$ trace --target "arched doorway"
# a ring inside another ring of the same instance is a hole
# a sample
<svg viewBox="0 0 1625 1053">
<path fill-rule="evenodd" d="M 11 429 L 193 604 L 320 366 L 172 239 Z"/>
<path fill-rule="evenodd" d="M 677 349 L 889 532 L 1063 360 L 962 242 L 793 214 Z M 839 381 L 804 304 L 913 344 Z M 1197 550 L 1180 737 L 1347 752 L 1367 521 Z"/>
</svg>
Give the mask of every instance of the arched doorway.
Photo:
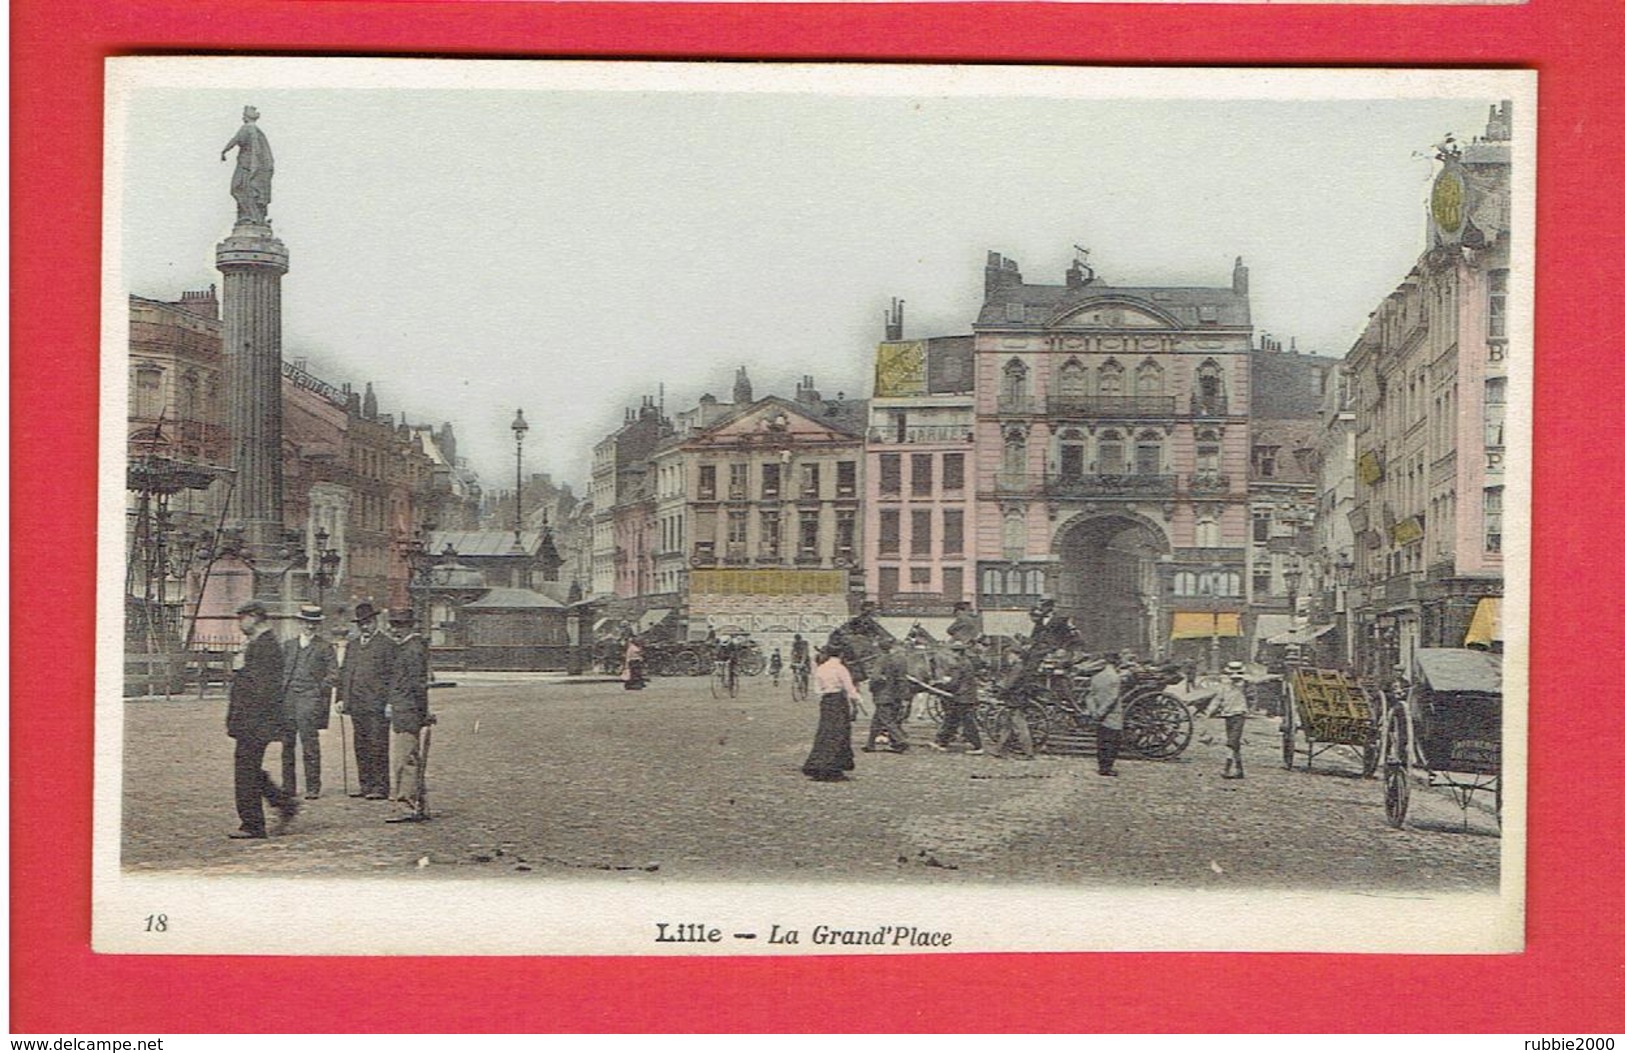
<svg viewBox="0 0 1625 1053">
<path fill-rule="evenodd" d="M 1076 518 L 1063 527 L 1056 542 L 1060 563 L 1056 594 L 1058 612 L 1071 618 L 1081 633 L 1085 647 L 1092 652 L 1131 650 L 1142 656 L 1153 654 L 1158 593 L 1157 558 L 1170 550 L 1164 532 L 1149 520 L 1132 514 L 1110 513 Z"/>
</svg>

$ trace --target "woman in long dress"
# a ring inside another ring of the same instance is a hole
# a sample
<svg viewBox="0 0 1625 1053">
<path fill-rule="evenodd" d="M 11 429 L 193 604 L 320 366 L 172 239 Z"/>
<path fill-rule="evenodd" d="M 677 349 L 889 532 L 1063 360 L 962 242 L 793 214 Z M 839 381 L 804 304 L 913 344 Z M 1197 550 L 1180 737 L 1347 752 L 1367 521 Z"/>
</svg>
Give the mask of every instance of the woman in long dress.
<svg viewBox="0 0 1625 1053">
<path fill-rule="evenodd" d="M 820 717 L 813 747 L 801 770 L 815 781 L 846 781 L 845 772 L 855 769 L 855 759 L 851 744 L 851 728 L 854 704 L 861 699 L 839 648 L 820 651 L 818 662 L 812 672 L 812 686 L 820 701 Z"/>
<path fill-rule="evenodd" d="M 624 690 L 641 690 L 645 685 L 643 649 L 635 638 L 629 638 L 624 653 L 622 677 Z"/>
</svg>

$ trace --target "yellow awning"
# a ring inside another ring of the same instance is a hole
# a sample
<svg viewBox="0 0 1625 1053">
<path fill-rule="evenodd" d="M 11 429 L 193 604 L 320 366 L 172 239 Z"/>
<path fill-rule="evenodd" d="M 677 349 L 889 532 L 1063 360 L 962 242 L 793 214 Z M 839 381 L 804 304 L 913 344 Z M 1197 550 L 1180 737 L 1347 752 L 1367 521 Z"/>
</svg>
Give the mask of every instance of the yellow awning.
<svg viewBox="0 0 1625 1053">
<path fill-rule="evenodd" d="M 1191 639 L 1202 639 L 1216 637 L 1240 637 L 1240 614 L 1236 612 L 1204 612 L 1174 611 L 1170 635 L 1170 640 Z"/>
<path fill-rule="evenodd" d="M 1500 614 L 1501 597 L 1484 597 L 1479 600 L 1464 640 L 1464 646 L 1480 645 L 1487 646 L 1491 643 L 1502 641 L 1502 634 Z"/>
</svg>

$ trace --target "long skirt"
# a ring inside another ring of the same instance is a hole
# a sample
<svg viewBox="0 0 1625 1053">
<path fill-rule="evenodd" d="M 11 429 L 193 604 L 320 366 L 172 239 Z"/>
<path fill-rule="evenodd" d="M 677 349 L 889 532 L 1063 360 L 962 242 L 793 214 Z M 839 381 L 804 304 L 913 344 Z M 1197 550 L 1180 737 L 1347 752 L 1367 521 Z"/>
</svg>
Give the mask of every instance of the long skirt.
<svg viewBox="0 0 1625 1053">
<path fill-rule="evenodd" d="M 820 702 L 820 717 L 813 747 L 802 768 L 804 774 L 814 778 L 832 778 L 855 768 L 855 759 L 851 744 L 851 709 L 846 695 L 840 691 L 822 696 Z"/>
</svg>

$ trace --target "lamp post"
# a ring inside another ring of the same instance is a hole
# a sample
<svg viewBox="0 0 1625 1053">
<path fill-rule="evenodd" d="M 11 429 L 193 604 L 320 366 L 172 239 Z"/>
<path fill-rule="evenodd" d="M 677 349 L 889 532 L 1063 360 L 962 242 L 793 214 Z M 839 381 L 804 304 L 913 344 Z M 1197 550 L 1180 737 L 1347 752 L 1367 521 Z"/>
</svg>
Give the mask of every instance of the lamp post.
<svg viewBox="0 0 1625 1053">
<path fill-rule="evenodd" d="M 522 550 L 521 530 L 522 526 L 522 450 L 524 438 L 529 428 L 523 416 L 523 410 L 519 409 L 511 426 L 516 441 L 516 479 L 515 502 L 514 545 L 515 551 Z"/>
<path fill-rule="evenodd" d="M 327 547 L 330 536 L 324 528 L 318 528 L 314 535 L 317 550 L 316 565 L 312 578 L 317 588 L 317 606 L 323 606 L 325 590 L 335 582 L 338 568 L 342 560 L 340 553 L 334 548 Z"/>
</svg>

